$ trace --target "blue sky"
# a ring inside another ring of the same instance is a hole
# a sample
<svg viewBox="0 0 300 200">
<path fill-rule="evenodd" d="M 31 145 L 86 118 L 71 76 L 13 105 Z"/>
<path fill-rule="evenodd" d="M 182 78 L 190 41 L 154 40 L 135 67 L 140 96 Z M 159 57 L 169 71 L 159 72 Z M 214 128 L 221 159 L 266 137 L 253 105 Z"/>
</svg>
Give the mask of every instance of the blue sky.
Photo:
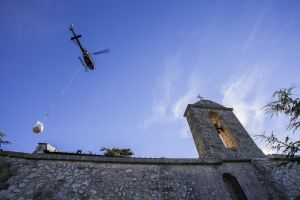
<svg viewBox="0 0 300 200">
<path fill-rule="evenodd" d="M 270 119 L 261 108 L 269 101 L 272 94 L 276 89 L 287 87 L 294 84 L 298 87 L 294 93 L 300 94 L 299 69 L 300 35 L 300 1 L 233 1 L 115 1 L 29 1 L 1 0 L 0 5 L 0 41 L 1 45 L 0 64 L 0 89 L 1 93 L 0 114 L 0 130 L 6 133 L 12 144 L 4 147 L 8 150 L 32 152 L 38 142 L 48 142 L 62 151 L 75 151 L 79 149 L 99 153 L 101 147 L 131 148 L 138 157 L 197 157 L 197 153 L 186 121 L 183 114 L 187 104 L 196 102 L 198 95 L 233 108 L 235 113 L 251 135 L 272 131 L 281 137 L 286 133 L 284 128 L 286 121 L 284 117 Z M 112 53 L 94 57 L 97 69 L 86 73 L 83 68 L 45 123 L 45 132 L 39 135 L 33 134 L 31 130 L 34 123 L 42 118 L 73 74 L 80 66 L 78 59 L 80 51 L 70 40 L 71 34 L 67 28 L 73 22 L 78 32 L 83 35 L 82 42 L 90 52 L 110 48 Z M 267 152 L 262 144 L 256 141 L 263 150 Z"/>
</svg>

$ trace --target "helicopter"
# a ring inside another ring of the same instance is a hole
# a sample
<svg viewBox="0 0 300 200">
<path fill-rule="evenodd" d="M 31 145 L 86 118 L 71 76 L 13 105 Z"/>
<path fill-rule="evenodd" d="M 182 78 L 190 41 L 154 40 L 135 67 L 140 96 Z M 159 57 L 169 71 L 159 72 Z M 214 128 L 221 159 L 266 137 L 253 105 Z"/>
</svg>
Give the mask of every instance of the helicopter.
<svg viewBox="0 0 300 200">
<path fill-rule="evenodd" d="M 78 36 L 75 32 L 74 26 L 72 24 L 69 29 L 73 34 L 74 36 L 70 38 L 73 42 L 75 40 L 77 43 L 82 53 L 83 61 L 81 57 L 79 57 L 81 64 L 90 70 L 94 70 L 95 69 L 95 65 L 92 58 L 91 54 L 96 55 L 105 53 L 109 53 L 111 51 L 108 49 L 106 49 L 98 51 L 93 53 L 89 53 L 82 45 L 80 42 L 79 38 L 83 37 L 79 34 Z"/>
</svg>

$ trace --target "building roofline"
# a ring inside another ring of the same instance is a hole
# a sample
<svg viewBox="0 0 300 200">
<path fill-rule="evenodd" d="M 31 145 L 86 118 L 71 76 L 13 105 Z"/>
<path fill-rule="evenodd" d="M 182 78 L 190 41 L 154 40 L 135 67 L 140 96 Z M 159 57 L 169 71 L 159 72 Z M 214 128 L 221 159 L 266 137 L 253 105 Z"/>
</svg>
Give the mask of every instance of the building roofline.
<svg viewBox="0 0 300 200">
<path fill-rule="evenodd" d="M 188 104 L 188 105 L 184 113 L 184 117 L 188 116 L 187 115 L 188 110 L 192 107 L 195 108 L 199 108 L 208 109 L 213 110 L 211 109 L 216 110 L 220 110 L 229 111 L 233 111 L 233 108 L 221 107 L 211 107 L 206 105 L 202 105 Z"/>
<path fill-rule="evenodd" d="M 80 154 L 61 152 L 47 152 L 43 154 L 32 154 L 19 152 L 5 151 L 0 151 L 0 157 L 5 157 L 25 159 L 32 160 L 46 160 L 57 161 L 80 162 L 88 162 L 99 163 L 122 164 L 132 164 L 155 165 L 221 165 L 222 163 L 235 162 L 239 163 L 244 162 L 250 162 L 254 159 L 248 158 L 232 159 L 228 159 L 222 160 L 218 159 L 186 158 L 155 158 L 123 157 L 109 157 L 101 155 Z"/>
<path fill-rule="evenodd" d="M 169 165 L 167 164 L 176 165 L 217 165 L 222 164 L 220 160 L 213 159 L 183 158 L 143 158 L 133 157 L 135 158 L 129 157 L 109 157 L 101 155 L 76 154 L 72 153 L 66 153 L 48 152 L 41 154 L 32 154 L 19 152 L 5 151 L 0 152 L 0 156 L 7 157 L 26 159 L 33 160 L 55 160 L 60 161 L 83 162 L 105 163 L 124 164 L 150 164 Z"/>
</svg>

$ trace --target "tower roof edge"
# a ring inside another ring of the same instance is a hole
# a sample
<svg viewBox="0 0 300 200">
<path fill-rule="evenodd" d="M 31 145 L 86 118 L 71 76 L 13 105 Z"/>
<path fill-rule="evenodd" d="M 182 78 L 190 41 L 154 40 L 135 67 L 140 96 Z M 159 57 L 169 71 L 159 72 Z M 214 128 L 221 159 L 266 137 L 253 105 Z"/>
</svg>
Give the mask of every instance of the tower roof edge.
<svg viewBox="0 0 300 200">
<path fill-rule="evenodd" d="M 221 105 L 210 100 L 201 100 L 193 104 L 188 104 L 188 105 L 185 111 L 184 116 L 186 117 L 187 112 L 190 107 L 194 107 L 207 109 L 216 110 L 220 110 L 233 111 L 233 108 L 228 108 Z"/>
</svg>

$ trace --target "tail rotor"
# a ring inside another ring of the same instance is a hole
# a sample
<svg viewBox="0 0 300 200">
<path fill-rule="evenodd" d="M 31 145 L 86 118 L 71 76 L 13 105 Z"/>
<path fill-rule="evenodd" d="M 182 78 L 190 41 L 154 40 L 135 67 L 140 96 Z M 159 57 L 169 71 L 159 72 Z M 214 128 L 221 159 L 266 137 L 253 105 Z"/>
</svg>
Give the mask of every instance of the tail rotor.
<svg viewBox="0 0 300 200">
<path fill-rule="evenodd" d="M 101 54 L 110 53 L 110 50 L 108 49 L 105 49 L 98 51 L 91 54 L 96 55 Z"/>
</svg>

